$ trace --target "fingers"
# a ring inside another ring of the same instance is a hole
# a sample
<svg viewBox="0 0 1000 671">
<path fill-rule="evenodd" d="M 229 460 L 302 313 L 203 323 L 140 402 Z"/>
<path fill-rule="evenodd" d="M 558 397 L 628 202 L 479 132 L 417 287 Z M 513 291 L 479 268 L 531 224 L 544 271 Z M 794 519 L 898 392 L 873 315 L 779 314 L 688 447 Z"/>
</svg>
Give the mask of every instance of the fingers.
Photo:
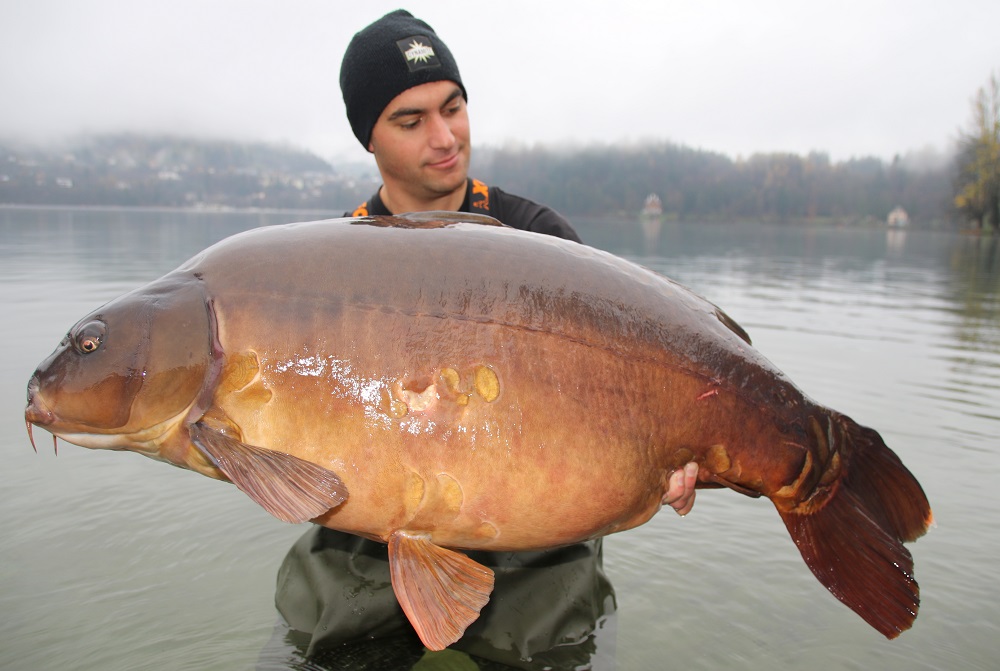
<svg viewBox="0 0 1000 671">
<path fill-rule="evenodd" d="M 696 463 L 690 462 L 681 470 L 674 471 L 670 476 L 667 494 L 664 498 L 664 503 L 673 507 L 676 513 L 683 516 L 689 513 L 693 507 L 695 498 L 698 467 Z"/>
<path fill-rule="evenodd" d="M 695 502 L 697 478 L 699 470 L 698 464 L 691 462 L 685 465 L 684 471 L 684 479 L 685 503 L 684 507 L 677 509 L 678 514 L 685 515 L 691 511 Z"/>
</svg>

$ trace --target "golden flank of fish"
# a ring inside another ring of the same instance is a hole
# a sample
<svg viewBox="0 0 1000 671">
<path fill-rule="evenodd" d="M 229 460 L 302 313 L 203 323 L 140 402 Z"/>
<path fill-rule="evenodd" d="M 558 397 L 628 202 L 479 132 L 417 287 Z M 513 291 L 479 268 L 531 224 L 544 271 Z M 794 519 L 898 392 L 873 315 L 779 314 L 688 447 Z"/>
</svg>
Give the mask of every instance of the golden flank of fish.
<svg viewBox="0 0 1000 671">
<path fill-rule="evenodd" d="M 671 472 L 694 460 L 700 487 L 723 487 L 772 500 L 808 566 L 831 592 L 888 638 L 912 626 L 919 600 L 910 554 L 903 544 L 924 534 L 932 515 L 920 485 L 875 432 L 811 401 L 752 347 L 746 334 L 718 308 L 665 277 L 586 246 L 446 213 L 415 216 L 337 220 L 256 229 L 219 242 L 167 275 L 100 308 L 77 323 L 29 381 L 26 421 L 83 447 L 134 451 L 234 484 L 282 521 L 307 521 L 388 543 L 393 587 L 403 609 L 428 648 L 441 649 L 458 639 L 488 600 L 494 580 L 491 571 L 468 558 L 461 550 L 538 550 L 582 541 L 641 525 L 659 510 Z"/>
</svg>

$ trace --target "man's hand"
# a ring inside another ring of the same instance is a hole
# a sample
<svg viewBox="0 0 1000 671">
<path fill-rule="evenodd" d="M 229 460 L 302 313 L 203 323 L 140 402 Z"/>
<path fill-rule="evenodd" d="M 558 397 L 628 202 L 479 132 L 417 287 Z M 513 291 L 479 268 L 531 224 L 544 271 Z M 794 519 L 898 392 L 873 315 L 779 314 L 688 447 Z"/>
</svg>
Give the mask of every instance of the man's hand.
<svg viewBox="0 0 1000 671">
<path fill-rule="evenodd" d="M 663 503 L 672 507 L 679 515 L 683 516 L 690 512 L 693 507 L 696 493 L 695 486 L 699 467 L 695 462 L 689 462 L 683 469 L 675 471 L 671 474 L 667 493 L 663 499 Z"/>
</svg>

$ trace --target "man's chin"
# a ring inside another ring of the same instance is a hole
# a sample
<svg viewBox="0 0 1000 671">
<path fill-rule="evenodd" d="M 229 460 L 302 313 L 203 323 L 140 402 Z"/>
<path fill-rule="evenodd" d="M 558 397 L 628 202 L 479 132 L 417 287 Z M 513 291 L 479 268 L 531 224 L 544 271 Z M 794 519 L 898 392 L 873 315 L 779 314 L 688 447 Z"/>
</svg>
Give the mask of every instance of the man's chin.
<svg viewBox="0 0 1000 671">
<path fill-rule="evenodd" d="M 462 170 L 446 176 L 444 174 L 437 179 L 429 182 L 428 185 L 432 191 L 436 193 L 440 196 L 446 196 L 454 193 L 460 190 L 464 191 L 467 183 L 467 171 Z"/>
</svg>

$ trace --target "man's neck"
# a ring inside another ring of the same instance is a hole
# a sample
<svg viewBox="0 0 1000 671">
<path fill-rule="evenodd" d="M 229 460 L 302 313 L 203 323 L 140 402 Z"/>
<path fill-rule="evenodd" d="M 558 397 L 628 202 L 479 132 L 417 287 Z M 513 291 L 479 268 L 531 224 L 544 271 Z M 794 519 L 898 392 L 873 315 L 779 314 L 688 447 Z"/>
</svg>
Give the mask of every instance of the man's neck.
<svg viewBox="0 0 1000 671">
<path fill-rule="evenodd" d="M 389 190 L 384 183 L 379 190 L 379 196 L 384 206 L 391 212 L 395 214 L 401 214 L 410 212 L 441 211 L 459 211 L 464 201 L 466 194 L 466 186 L 464 182 L 462 187 L 451 193 L 433 198 L 420 198 L 399 190 Z"/>
</svg>

